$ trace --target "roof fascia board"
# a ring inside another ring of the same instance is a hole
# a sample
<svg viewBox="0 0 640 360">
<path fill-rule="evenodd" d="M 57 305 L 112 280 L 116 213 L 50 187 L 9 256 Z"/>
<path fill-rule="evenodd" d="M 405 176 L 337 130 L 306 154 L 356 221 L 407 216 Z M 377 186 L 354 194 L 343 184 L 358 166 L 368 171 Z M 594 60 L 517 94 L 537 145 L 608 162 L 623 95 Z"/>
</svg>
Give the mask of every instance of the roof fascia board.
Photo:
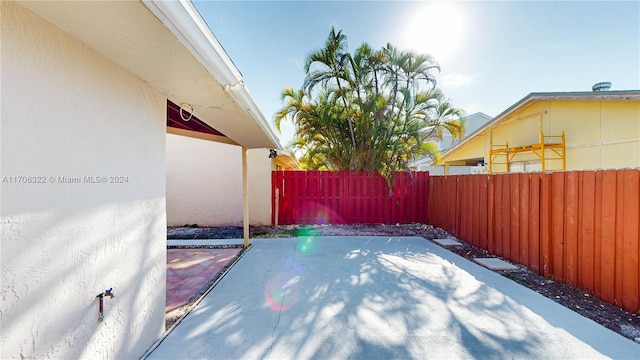
<svg viewBox="0 0 640 360">
<path fill-rule="evenodd" d="M 142 0 L 145 6 L 163 23 L 222 86 L 234 86 L 242 81 L 242 75 L 233 63 L 231 59 L 217 40 L 191 2 L 187 0 L 172 1 Z"/>
<path fill-rule="evenodd" d="M 576 100 L 587 101 L 610 100 L 640 100 L 640 90 L 621 90 L 619 91 L 579 92 L 553 92 L 531 93 L 529 95 L 537 100 Z"/>
</svg>

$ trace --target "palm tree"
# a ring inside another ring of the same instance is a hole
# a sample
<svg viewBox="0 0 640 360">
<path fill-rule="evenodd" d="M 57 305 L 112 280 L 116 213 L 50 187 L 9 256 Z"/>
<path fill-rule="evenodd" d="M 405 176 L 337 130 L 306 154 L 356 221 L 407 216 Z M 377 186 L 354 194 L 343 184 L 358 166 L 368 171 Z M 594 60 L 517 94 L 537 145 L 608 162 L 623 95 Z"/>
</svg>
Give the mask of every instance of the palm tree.
<svg viewBox="0 0 640 360">
<path fill-rule="evenodd" d="M 296 91 L 291 88 L 285 88 L 281 96 L 281 101 L 286 101 L 286 105 L 275 115 L 275 126 L 278 131 L 280 131 L 281 125 L 281 121 L 289 116 L 294 125 L 300 123 L 304 122 L 305 117 L 309 116 L 311 110 L 313 110 L 313 106 L 309 103 L 305 103 L 306 93 L 302 90 Z"/>
<path fill-rule="evenodd" d="M 433 139 L 442 140 L 445 131 L 452 135 L 454 141 L 462 138 L 465 133 L 464 122 L 463 117 L 464 113 L 461 109 L 455 108 L 447 101 L 443 101 L 438 104 L 435 110 L 435 115 L 429 119 L 428 126 L 424 129 L 425 139 Z"/>
<path fill-rule="evenodd" d="M 353 151 L 345 141 L 349 136 L 347 121 L 330 87 L 325 86 L 315 100 L 310 100 L 303 90 L 294 91 L 290 88 L 286 88 L 281 95 L 282 100 L 287 104 L 275 116 L 276 127 L 278 130 L 283 119 L 291 119 L 296 127 L 296 135 L 291 147 L 294 149 L 303 151 L 301 162 L 311 169 L 323 169 L 335 170 L 348 169 L 352 160 Z"/>
<path fill-rule="evenodd" d="M 347 48 L 346 37 L 340 30 L 336 33 L 335 28 L 332 27 L 324 47 L 309 54 L 305 63 L 305 72 L 308 73 L 303 86 L 310 94 L 315 86 L 320 83 L 327 83 L 333 80 L 337 87 L 339 95 L 342 99 L 344 112 L 346 110 L 346 117 L 348 122 L 353 149 L 356 150 L 356 139 L 346 98 L 346 93 L 342 83 L 349 81 L 350 54 L 346 50 Z M 312 65 L 319 64 L 321 69 L 311 70 Z"/>
<path fill-rule="evenodd" d="M 302 89 L 297 91 L 287 87 L 281 96 L 285 104 L 275 117 L 276 129 L 280 128 L 281 121 L 285 119 L 292 121 L 296 129 L 295 139 L 291 146 L 303 153 L 300 163 L 310 169 L 349 170 L 364 170 L 381 172 L 391 187 L 394 171 L 408 170 L 408 162 L 412 159 L 425 155 L 437 160 L 440 154 L 432 141 L 442 137 L 444 131 L 450 132 L 456 140 L 464 134 L 464 125 L 460 119 L 462 111 L 453 107 L 437 87 L 434 73 L 441 68 L 430 56 L 399 50 L 390 44 L 379 50 L 373 50 L 366 42 L 355 50 L 353 56 L 347 52 L 346 36 L 332 28 L 323 48 L 310 53 L 305 62 L 306 77 Z M 321 90 L 314 91 L 320 84 Z"/>
</svg>

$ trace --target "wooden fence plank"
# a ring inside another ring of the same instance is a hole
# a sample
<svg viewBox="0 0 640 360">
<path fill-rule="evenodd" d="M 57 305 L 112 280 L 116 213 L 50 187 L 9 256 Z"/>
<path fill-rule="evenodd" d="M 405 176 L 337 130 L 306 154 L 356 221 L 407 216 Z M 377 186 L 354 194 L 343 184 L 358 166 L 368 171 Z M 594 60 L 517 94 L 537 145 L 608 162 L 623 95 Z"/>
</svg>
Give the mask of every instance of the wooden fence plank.
<svg viewBox="0 0 640 360">
<path fill-rule="evenodd" d="M 280 205 L 276 203 L 280 200 L 276 198 L 277 178 L 277 171 L 272 171 L 271 176 L 271 200 L 272 198 L 271 205 L 271 224 L 276 224 L 276 207 Z"/>
<path fill-rule="evenodd" d="M 519 228 L 520 222 L 519 213 L 520 191 L 518 177 L 519 174 L 507 174 L 509 181 L 509 188 L 510 204 L 509 208 L 510 216 L 510 226 L 508 232 L 508 244 L 509 250 L 506 256 L 511 261 L 518 262 L 519 244 Z"/>
<path fill-rule="evenodd" d="M 461 222 L 462 218 L 462 214 L 466 211 L 466 207 L 464 207 L 464 203 L 463 199 L 464 195 L 464 190 L 461 183 L 462 181 L 460 176 L 454 176 L 455 181 L 456 191 L 454 195 L 455 197 L 455 207 L 456 211 L 452 214 L 454 222 L 454 235 L 457 237 L 461 237 L 461 230 L 462 224 Z"/>
<path fill-rule="evenodd" d="M 503 212 L 505 202 L 503 198 L 504 190 L 503 191 L 504 183 L 503 185 L 505 176 L 501 174 L 494 176 L 495 183 L 494 184 L 494 192 L 495 198 L 494 202 L 495 208 L 494 219 L 495 217 L 494 226 L 494 245 L 492 250 L 492 254 L 503 255 L 503 247 L 502 240 L 503 236 L 504 218 L 503 220 L 504 210 Z"/>
<path fill-rule="evenodd" d="M 478 206 L 477 197 L 475 177 L 471 175 L 466 175 L 468 176 L 464 176 L 467 190 L 467 204 L 469 211 L 468 215 L 468 219 L 465 226 L 465 237 L 471 245 L 477 246 L 477 232 L 473 230 L 477 228 L 477 221 L 479 210 Z"/>
<path fill-rule="evenodd" d="M 457 177 L 449 176 L 447 179 L 447 188 L 444 201 L 446 208 L 448 211 L 447 215 L 445 219 L 446 226 L 446 230 L 455 236 L 456 232 L 455 227 L 456 227 L 457 199 Z"/>
<path fill-rule="evenodd" d="M 519 224 L 518 228 L 519 232 L 518 246 L 518 250 L 516 261 L 517 262 L 531 268 L 529 252 L 529 229 L 530 221 L 529 217 L 530 211 L 530 201 L 529 178 L 529 174 L 523 173 L 518 175 L 518 183 L 520 194 L 518 203 L 519 207 Z"/>
<path fill-rule="evenodd" d="M 312 176 L 306 176 L 306 185 L 308 189 L 308 198 L 306 204 L 308 211 L 307 219 L 307 223 L 316 224 L 322 221 L 322 215 L 317 204 L 318 198 L 317 193 L 319 190 L 319 177 L 317 173 L 307 174 Z"/>
<path fill-rule="evenodd" d="M 488 231 L 489 223 L 488 218 L 489 214 L 488 207 L 489 201 L 488 203 L 489 196 L 488 185 L 488 181 L 489 177 L 485 175 L 481 175 L 483 176 L 478 176 L 479 180 L 479 206 L 481 213 L 479 216 L 479 223 L 478 230 L 479 242 L 479 246 L 484 249 L 488 249 L 488 240 L 489 236 Z"/>
<path fill-rule="evenodd" d="M 614 272 L 614 296 L 613 301 L 617 306 L 622 306 L 623 302 L 623 283 L 624 275 L 623 271 L 624 251 L 624 199 L 626 195 L 624 191 L 624 175 L 620 172 L 616 172 L 616 179 L 615 196 L 616 200 L 615 205 L 616 208 L 615 213 L 615 254 L 614 263 L 615 267 Z"/>
<path fill-rule="evenodd" d="M 480 194 L 480 188 L 479 177 L 472 175 L 467 176 L 470 189 L 470 193 L 469 196 L 471 208 L 472 211 L 470 220 L 467 226 L 467 231 L 470 237 L 471 243 L 475 246 L 480 246 L 479 231 L 480 215 L 481 213 L 480 202 L 479 198 Z"/>
<path fill-rule="evenodd" d="M 326 222 L 327 224 L 334 223 L 335 219 L 335 214 L 333 210 L 331 205 L 332 199 L 332 193 L 331 172 L 322 172 L 320 175 L 322 182 L 323 197 L 322 202 L 323 209 L 327 215 Z"/>
<path fill-rule="evenodd" d="M 431 191 L 429 184 L 430 184 L 429 179 L 429 174 L 425 173 L 422 177 L 423 184 L 421 196 L 423 200 L 423 208 L 422 219 L 424 223 L 429 223 L 431 214 L 429 207 L 429 202 Z"/>
<path fill-rule="evenodd" d="M 529 267 L 536 272 L 542 274 L 541 267 L 541 261 L 542 255 L 540 241 L 541 234 L 540 223 L 540 173 L 531 173 L 528 178 L 529 196 L 529 201 L 528 205 L 529 209 L 528 228 L 528 234 L 527 234 L 529 242 L 528 251 L 528 255 Z"/>
<path fill-rule="evenodd" d="M 554 272 L 553 267 L 553 247 L 551 242 L 552 220 L 552 188 L 551 183 L 552 177 L 548 174 L 543 174 L 540 178 L 540 208 L 539 212 L 540 216 L 540 228 L 541 270 L 543 275 L 547 278 L 551 277 Z"/>
<path fill-rule="evenodd" d="M 445 228 L 442 219 L 446 211 L 444 207 L 440 205 L 441 203 L 440 199 L 441 197 L 441 192 L 445 190 L 443 178 L 445 177 L 440 176 L 438 177 L 430 177 L 429 182 L 429 189 L 428 204 L 430 216 L 429 217 L 430 223 L 438 227 Z M 437 187 L 438 191 L 434 191 Z"/>
<path fill-rule="evenodd" d="M 488 211 L 487 242 L 487 246 L 486 250 L 491 254 L 495 254 L 496 229 L 496 219 L 498 211 L 496 211 L 496 207 L 499 206 L 496 202 L 496 186 L 497 176 L 490 176 L 488 179 L 488 190 L 487 203 Z"/>
<path fill-rule="evenodd" d="M 601 255 L 600 264 L 600 280 L 601 298 L 606 301 L 614 304 L 615 298 L 616 250 L 617 243 L 616 238 L 616 212 L 617 208 L 616 204 L 617 196 L 617 172 L 613 170 L 607 170 L 602 172 L 601 214 L 602 214 L 600 230 L 600 251 Z"/>
<path fill-rule="evenodd" d="M 594 231 L 595 217 L 595 172 L 591 171 L 583 171 L 579 173 L 579 184 L 580 188 L 579 193 L 580 198 L 578 211 L 579 217 L 578 221 L 579 227 L 578 270 L 578 286 L 592 293 L 594 292 L 595 246 Z"/>
<path fill-rule="evenodd" d="M 565 279 L 566 283 L 572 286 L 577 286 L 578 260 L 578 226 L 579 190 L 579 176 L 578 172 L 568 172 L 566 175 L 566 200 L 565 246 Z"/>
<path fill-rule="evenodd" d="M 334 223 L 338 224 L 342 223 L 341 204 L 341 180 L 340 180 L 342 176 L 341 172 L 331 172 L 330 175 L 331 191 L 332 195 L 331 202 L 331 208 L 335 216 Z"/>
<path fill-rule="evenodd" d="M 602 294 L 601 283 L 602 285 L 602 259 L 603 259 L 601 250 L 602 246 L 602 222 L 603 216 L 602 212 L 603 190 L 603 171 L 596 171 L 594 178 L 594 230 L 593 234 L 594 238 L 594 287 L 593 292 L 596 297 L 601 298 Z"/>
<path fill-rule="evenodd" d="M 565 233 L 564 229 L 565 215 L 565 177 L 563 172 L 555 172 L 551 174 L 552 178 L 552 225 L 551 234 L 553 270 L 552 276 L 559 281 L 565 282 L 564 267 L 564 250 Z"/>
<path fill-rule="evenodd" d="M 469 211 L 468 206 L 468 202 L 466 198 L 468 193 L 468 189 L 465 183 L 465 176 L 457 176 L 457 195 L 458 195 L 456 199 L 457 205 L 456 204 L 457 211 L 455 215 L 456 217 L 456 236 L 460 238 L 467 238 L 466 233 L 466 222 L 468 218 L 467 214 Z"/>
<path fill-rule="evenodd" d="M 351 212 L 349 208 L 349 193 L 350 177 L 351 175 L 349 171 L 342 171 L 339 183 L 340 195 L 340 206 L 341 224 L 345 224 L 350 223 L 351 219 Z"/>
<path fill-rule="evenodd" d="M 290 205 L 288 197 L 288 190 L 289 188 L 287 182 L 290 177 L 285 178 L 286 177 L 282 176 L 281 183 L 278 183 L 278 186 L 281 186 L 280 191 L 281 201 L 280 212 L 281 224 L 291 224 L 293 223 L 289 217 L 291 213 Z"/>
<path fill-rule="evenodd" d="M 622 206 L 623 210 L 623 251 L 624 257 L 622 260 L 623 265 L 622 304 L 623 307 L 635 313 L 640 312 L 640 307 L 639 303 L 640 299 L 640 276 L 639 272 L 640 268 L 639 258 L 640 254 L 639 240 L 640 198 L 640 170 L 631 169 L 621 171 L 623 183 L 624 202 Z"/>
<path fill-rule="evenodd" d="M 392 206 L 394 207 L 396 217 L 395 218 L 395 223 L 405 223 L 405 209 L 403 205 L 405 196 L 404 193 L 406 185 L 406 178 L 404 175 L 407 173 L 400 173 L 397 180 L 395 184 L 396 188 L 394 199 Z"/>
<path fill-rule="evenodd" d="M 507 206 L 503 206 L 503 211 L 502 244 L 503 254 L 498 254 L 508 259 L 512 258 L 511 257 L 511 241 L 512 233 L 511 235 L 512 223 L 512 210 L 513 204 L 511 182 L 512 176 L 508 175 L 504 175 L 503 182 L 503 200 Z"/>
</svg>

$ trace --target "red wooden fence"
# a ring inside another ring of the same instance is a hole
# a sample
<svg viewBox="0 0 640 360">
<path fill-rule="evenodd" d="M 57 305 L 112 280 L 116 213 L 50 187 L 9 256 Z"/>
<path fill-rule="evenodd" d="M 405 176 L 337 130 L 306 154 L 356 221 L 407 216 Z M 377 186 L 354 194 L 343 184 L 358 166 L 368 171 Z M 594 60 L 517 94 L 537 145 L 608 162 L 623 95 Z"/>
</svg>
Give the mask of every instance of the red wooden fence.
<svg viewBox="0 0 640 360">
<path fill-rule="evenodd" d="M 429 176 L 427 172 L 416 172 L 412 173 L 400 172 L 395 175 L 391 193 L 386 182 L 379 174 L 366 172 L 336 171 L 273 171 L 272 176 L 272 223 L 279 224 L 355 224 L 378 223 L 393 224 L 397 223 L 428 222 L 428 204 Z"/>
<path fill-rule="evenodd" d="M 513 262 L 522 264 L 548 277 L 587 290 L 602 299 L 633 312 L 640 312 L 640 227 L 640 169 L 619 170 L 483 175 L 435 176 L 430 178 L 429 209 L 431 224 L 441 227 L 463 240 Z"/>
</svg>

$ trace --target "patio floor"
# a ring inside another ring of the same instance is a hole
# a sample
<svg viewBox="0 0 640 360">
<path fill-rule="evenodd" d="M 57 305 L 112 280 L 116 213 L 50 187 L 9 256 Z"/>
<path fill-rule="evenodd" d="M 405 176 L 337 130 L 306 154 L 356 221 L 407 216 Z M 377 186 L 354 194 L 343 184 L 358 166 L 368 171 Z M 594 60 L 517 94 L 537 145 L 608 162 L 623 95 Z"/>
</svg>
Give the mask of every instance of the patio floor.
<svg viewBox="0 0 640 360">
<path fill-rule="evenodd" d="M 640 345 L 496 273 L 456 255 L 422 238 L 414 237 L 301 237 L 286 239 L 255 239 L 251 248 L 204 299 L 148 354 L 147 359 L 186 358 L 232 359 L 295 359 L 456 358 L 504 358 L 589 359 L 599 358 L 640 359 Z"/>
<path fill-rule="evenodd" d="M 205 285 L 231 261 L 232 261 L 242 248 L 171 248 L 167 250 L 167 282 L 166 305 L 165 321 L 169 321 L 178 317 L 184 312 L 183 306 L 187 305 L 190 299 L 197 295 Z"/>
</svg>

